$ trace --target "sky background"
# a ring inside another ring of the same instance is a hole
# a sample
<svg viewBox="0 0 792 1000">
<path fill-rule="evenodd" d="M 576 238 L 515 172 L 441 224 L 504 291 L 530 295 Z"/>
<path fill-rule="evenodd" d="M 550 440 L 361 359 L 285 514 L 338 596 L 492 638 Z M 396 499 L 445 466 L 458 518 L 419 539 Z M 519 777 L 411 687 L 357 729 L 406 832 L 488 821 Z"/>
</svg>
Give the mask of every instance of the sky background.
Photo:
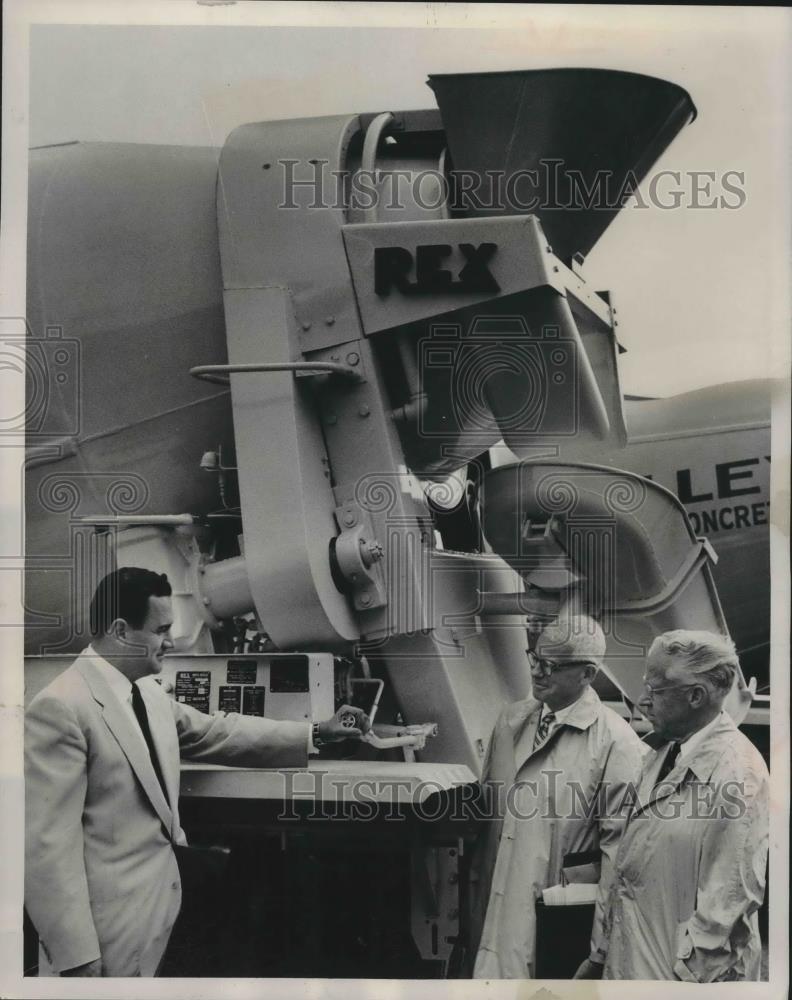
<svg viewBox="0 0 792 1000">
<path fill-rule="evenodd" d="M 441 26 L 425 5 L 413 4 L 411 14 L 428 11 L 419 27 L 358 27 L 331 27 L 33 25 L 30 38 L 29 142 L 35 145 L 75 140 L 220 146 L 231 129 L 244 122 L 351 112 L 434 107 L 433 95 L 425 83 L 428 73 L 570 66 L 621 69 L 663 77 L 688 89 L 698 109 L 698 118 L 681 132 L 654 170 L 744 172 L 745 205 L 739 209 L 624 209 L 587 259 L 584 275 L 592 287 L 611 289 L 620 315 L 619 337 L 629 352 L 619 360 L 625 392 L 666 395 L 725 381 L 785 374 L 787 315 L 779 306 L 786 294 L 788 217 L 784 210 L 789 148 L 787 51 L 790 21 L 783 12 L 752 9 L 630 8 L 492 8 L 492 29 L 462 16 L 459 28 Z M 216 7 L 209 14 L 217 21 L 234 8 Z"/>
</svg>

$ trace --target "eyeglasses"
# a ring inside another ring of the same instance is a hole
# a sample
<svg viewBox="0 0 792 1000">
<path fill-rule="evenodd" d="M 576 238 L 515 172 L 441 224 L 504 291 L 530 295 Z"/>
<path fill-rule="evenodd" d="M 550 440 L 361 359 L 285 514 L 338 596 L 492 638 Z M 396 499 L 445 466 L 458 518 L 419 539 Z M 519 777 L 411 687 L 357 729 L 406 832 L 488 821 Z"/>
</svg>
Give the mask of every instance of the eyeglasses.
<svg viewBox="0 0 792 1000">
<path fill-rule="evenodd" d="M 682 690 L 700 685 L 693 683 L 678 685 L 665 685 L 658 687 L 653 687 L 645 681 L 643 687 L 645 692 L 651 700 L 656 694 L 670 690 Z"/>
<path fill-rule="evenodd" d="M 556 671 L 569 667 L 585 665 L 590 665 L 597 666 L 591 660 L 581 659 L 577 659 L 565 660 L 558 662 L 538 656 L 533 650 L 529 649 L 526 652 L 530 669 L 533 670 L 540 670 L 545 677 L 549 677 Z"/>
</svg>

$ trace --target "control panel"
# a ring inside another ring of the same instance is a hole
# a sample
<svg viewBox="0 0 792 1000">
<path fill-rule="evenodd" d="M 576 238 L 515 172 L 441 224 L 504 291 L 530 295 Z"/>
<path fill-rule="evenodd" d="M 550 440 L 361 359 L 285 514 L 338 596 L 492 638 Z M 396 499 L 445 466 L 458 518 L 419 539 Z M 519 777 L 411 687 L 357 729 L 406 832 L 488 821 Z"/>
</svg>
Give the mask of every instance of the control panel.
<svg viewBox="0 0 792 1000">
<path fill-rule="evenodd" d="M 208 714 L 220 711 L 280 720 L 320 720 L 332 717 L 334 710 L 334 688 L 333 655 L 328 653 L 258 653 L 239 655 L 169 655 L 163 660 L 162 683 L 176 700 Z"/>
</svg>

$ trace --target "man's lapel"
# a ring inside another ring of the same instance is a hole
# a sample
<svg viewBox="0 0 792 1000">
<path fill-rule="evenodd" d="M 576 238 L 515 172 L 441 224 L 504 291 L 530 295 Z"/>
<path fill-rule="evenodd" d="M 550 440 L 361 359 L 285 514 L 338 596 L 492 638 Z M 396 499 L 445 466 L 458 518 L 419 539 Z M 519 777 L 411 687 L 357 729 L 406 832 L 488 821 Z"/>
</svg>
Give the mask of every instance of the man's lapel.
<svg viewBox="0 0 792 1000">
<path fill-rule="evenodd" d="M 532 697 L 512 705 L 508 723 L 512 736 L 512 756 L 514 768 L 513 776 L 515 777 L 532 753 L 532 749 L 541 713 L 542 704 Z"/>
<path fill-rule="evenodd" d="M 151 733 L 167 790 L 172 812 L 177 813 L 180 784 L 180 759 L 175 727 L 172 712 L 167 700 L 162 694 L 156 681 L 147 677 L 138 685 L 147 709 Z"/>
<path fill-rule="evenodd" d="M 660 783 L 656 784 L 657 775 L 660 769 L 660 763 L 668 749 L 666 745 L 660 753 L 658 757 L 652 760 L 644 774 L 640 789 L 639 800 L 635 809 L 636 814 L 640 813 L 654 803 L 662 800 L 677 792 L 687 776 L 689 769 L 688 764 L 677 761 L 673 768 Z"/>
<path fill-rule="evenodd" d="M 533 744 L 542 714 L 542 703 L 532 698 L 527 699 L 517 705 L 518 712 L 512 725 L 514 734 L 515 766 L 517 771 L 536 753 L 543 753 L 556 742 L 565 727 L 570 727 L 583 731 L 589 728 L 598 716 L 601 705 L 600 699 L 594 690 L 589 686 L 580 697 L 563 723 L 555 728 L 541 745 L 535 748 Z M 518 752 L 521 745 L 523 752 Z"/>
<path fill-rule="evenodd" d="M 726 713 L 722 713 L 717 725 L 706 735 L 701 743 L 685 758 L 684 751 L 670 772 L 655 789 L 654 785 L 663 760 L 668 750 L 668 743 L 663 744 L 658 750 L 658 756 L 649 760 L 645 768 L 639 792 L 639 800 L 634 813 L 639 813 L 655 802 L 660 801 L 677 791 L 687 778 L 689 773 L 702 784 L 709 781 L 722 755 L 727 743 L 738 729 Z"/>
<path fill-rule="evenodd" d="M 89 687 L 94 698 L 101 707 L 104 720 L 129 762 L 143 789 L 149 798 L 154 809 L 168 831 L 172 830 L 173 814 L 164 796 L 155 772 L 143 736 L 134 731 L 132 721 L 99 671 L 87 656 L 77 660 L 77 666 Z"/>
</svg>

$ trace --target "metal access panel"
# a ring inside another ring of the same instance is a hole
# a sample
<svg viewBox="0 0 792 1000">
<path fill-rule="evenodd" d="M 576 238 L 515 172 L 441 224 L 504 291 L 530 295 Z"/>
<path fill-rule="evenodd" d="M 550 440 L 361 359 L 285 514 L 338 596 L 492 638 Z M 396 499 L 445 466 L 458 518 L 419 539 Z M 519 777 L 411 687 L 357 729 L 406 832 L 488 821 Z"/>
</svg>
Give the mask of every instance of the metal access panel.
<svg viewBox="0 0 792 1000">
<path fill-rule="evenodd" d="M 210 714 L 218 711 L 231 712 L 272 719 L 297 721 L 329 718 L 334 711 L 333 656 L 326 653 L 297 653 L 281 654 L 264 654 L 188 656 L 168 656 L 164 662 L 162 680 L 176 700 Z"/>
<path fill-rule="evenodd" d="M 207 714 L 223 711 L 280 720 L 298 721 L 330 718 L 334 711 L 334 689 L 333 656 L 328 653 L 258 653 L 242 655 L 171 655 L 164 658 L 160 679 L 166 691 L 177 700 Z M 25 704 L 75 660 L 71 655 L 27 657 L 25 661 Z"/>
</svg>

